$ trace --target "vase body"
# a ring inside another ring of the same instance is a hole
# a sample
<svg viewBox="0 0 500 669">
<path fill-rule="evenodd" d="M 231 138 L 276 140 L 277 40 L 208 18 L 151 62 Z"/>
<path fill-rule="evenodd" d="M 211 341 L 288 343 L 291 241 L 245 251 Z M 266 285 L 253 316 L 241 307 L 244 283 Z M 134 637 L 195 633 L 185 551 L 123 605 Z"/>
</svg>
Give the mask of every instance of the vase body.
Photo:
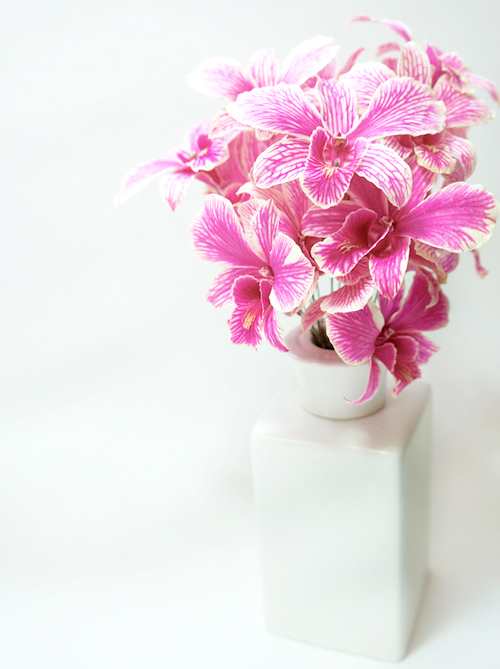
<svg viewBox="0 0 500 669">
<path fill-rule="evenodd" d="M 265 611 L 268 628 L 273 632 L 329 647 L 387 660 L 400 660 L 405 654 L 421 596 L 427 569 L 428 503 L 430 471 L 430 386 L 422 381 L 413 382 L 397 399 L 389 398 L 383 408 L 365 417 L 337 420 L 319 417 L 302 408 L 297 381 L 288 384 L 260 416 L 252 432 L 252 465 L 259 531 Z"/>
</svg>

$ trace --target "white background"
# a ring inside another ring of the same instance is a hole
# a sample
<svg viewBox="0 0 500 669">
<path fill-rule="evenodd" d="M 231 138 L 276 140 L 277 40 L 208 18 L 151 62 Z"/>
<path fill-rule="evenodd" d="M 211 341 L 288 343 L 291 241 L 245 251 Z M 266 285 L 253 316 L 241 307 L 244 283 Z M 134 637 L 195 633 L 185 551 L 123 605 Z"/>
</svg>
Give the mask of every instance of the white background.
<svg viewBox="0 0 500 669">
<path fill-rule="evenodd" d="M 0 371 L 0 666 L 10 669 L 305 668 L 375 668 L 395 665 L 339 653 L 271 635 L 263 626 L 247 437 L 254 421 L 271 396 L 291 374 L 285 357 L 264 344 L 259 352 L 229 344 L 226 311 L 217 311 L 203 299 L 215 270 L 192 254 L 189 223 L 202 203 L 202 188 L 196 183 L 175 215 L 160 198 L 154 184 L 116 211 L 110 203 L 124 174 L 136 163 L 168 153 L 191 126 L 216 112 L 223 103 L 190 91 L 185 76 L 205 58 L 221 54 L 245 61 L 256 50 L 274 45 L 281 60 L 295 45 L 320 33 L 336 37 L 342 60 L 358 46 L 370 46 L 394 38 L 384 26 L 344 25 L 350 13 L 363 13 L 406 21 L 421 44 L 427 39 L 447 51 L 458 51 L 472 70 L 500 83 L 499 11 L 497 2 L 305 1 L 203 2 L 3 1 L 0 34 L 1 211 L 2 221 Z M 402 667 L 487 669 L 500 667 L 500 473 L 500 354 L 500 233 L 481 252 L 490 275 L 482 281 L 474 274 L 472 257 L 464 257 L 445 289 L 452 303 L 450 326 L 432 336 L 443 348 L 424 369 L 435 390 L 435 450 L 432 498 L 431 577 L 409 653 Z M 499 120 L 470 133 L 478 151 L 478 167 L 471 180 L 500 195 L 500 124 Z"/>
</svg>

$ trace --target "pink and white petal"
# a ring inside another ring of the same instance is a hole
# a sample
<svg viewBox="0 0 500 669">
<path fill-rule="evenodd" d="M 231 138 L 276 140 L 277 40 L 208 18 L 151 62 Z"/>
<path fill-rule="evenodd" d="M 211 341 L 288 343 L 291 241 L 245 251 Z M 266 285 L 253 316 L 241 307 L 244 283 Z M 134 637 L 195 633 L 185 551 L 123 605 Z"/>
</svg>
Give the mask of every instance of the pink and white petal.
<svg viewBox="0 0 500 669">
<path fill-rule="evenodd" d="M 357 59 L 362 52 L 365 51 L 365 47 L 361 47 L 352 53 L 347 59 L 345 63 L 338 73 L 337 78 L 350 71 L 355 64 Z M 324 77 L 327 78 L 329 77 Z"/>
<path fill-rule="evenodd" d="M 395 313 L 399 311 L 401 307 L 403 301 L 405 289 L 404 280 L 400 289 L 396 295 L 393 299 L 386 299 L 383 295 L 379 295 L 378 303 L 385 322 L 388 323 Z M 388 365 L 389 371 L 391 369 Z"/>
<path fill-rule="evenodd" d="M 488 193 L 482 186 L 459 182 L 451 184 L 432 194 L 413 209 L 398 219 L 398 235 L 407 236 L 411 238 L 445 250 L 456 252 L 471 250 L 480 246 L 491 236 L 499 211 L 498 204 L 493 195 Z"/>
<path fill-rule="evenodd" d="M 419 347 L 417 341 L 411 336 L 396 336 L 393 340 L 397 350 L 397 354 L 396 363 L 392 372 L 395 379 L 396 383 L 392 390 L 392 395 L 395 397 L 408 385 L 413 381 L 421 377 L 421 373 L 416 361 L 418 354 Z"/>
<path fill-rule="evenodd" d="M 446 127 L 451 128 L 456 127 L 469 126 L 490 121 L 493 117 L 493 113 L 485 102 L 470 95 L 457 91 L 452 85 L 446 75 L 442 75 L 434 87 L 434 91 L 436 98 L 444 103 L 446 108 Z"/>
<path fill-rule="evenodd" d="M 379 45 L 376 49 L 375 52 L 375 57 L 379 57 L 391 52 L 396 51 L 400 51 L 401 45 L 397 42 L 390 42 Z"/>
<path fill-rule="evenodd" d="M 300 135 L 307 137 L 311 135 L 315 128 L 322 125 L 322 121 L 318 111 L 308 100 L 299 86 L 281 83 L 275 87 L 258 88 L 246 93 L 241 94 L 236 102 L 230 103 L 227 107 L 228 112 L 238 121 L 252 127 L 271 131 L 277 133 Z"/>
<path fill-rule="evenodd" d="M 358 204 L 349 200 L 344 200 L 333 207 L 325 209 L 315 206 L 309 208 L 302 219 L 302 223 L 301 230 L 304 235 L 324 238 L 338 231 L 344 223 L 348 215 L 360 208 Z"/>
<path fill-rule="evenodd" d="M 369 258 L 370 272 L 381 294 L 388 299 L 393 300 L 396 296 L 402 285 L 408 263 L 410 240 L 406 238 L 397 237 L 393 235 L 390 241 L 390 246 L 378 256 L 376 248 Z"/>
<path fill-rule="evenodd" d="M 371 279 L 371 275 L 369 269 L 369 264 L 368 257 L 366 256 L 357 263 L 357 264 L 348 274 L 337 277 L 339 281 L 347 285 L 353 285 L 365 280 L 366 279 Z"/>
<path fill-rule="evenodd" d="M 311 285 L 315 278 L 315 271 L 309 260 L 305 257 L 300 248 L 295 242 L 283 233 L 278 233 L 275 239 L 270 257 L 270 264 L 274 277 L 273 285 L 270 297 L 271 304 L 278 310 L 286 313 L 290 312 L 300 305 L 309 293 Z"/>
<path fill-rule="evenodd" d="M 483 77 L 469 72 L 468 79 L 469 77 L 469 83 L 473 86 L 478 86 L 484 89 L 492 98 L 497 104 L 500 104 L 500 92 L 498 88 L 494 83 Z"/>
<path fill-rule="evenodd" d="M 406 76 L 411 77 L 421 83 L 428 85 L 432 84 L 432 71 L 430 62 L 426 53 L 414 42 L 410 41 L 401 47 L 401 52 L 397 68 L 397 75 L 401 77 Z"/>
<path fill-rule="evenodd" d="M 438 148 L 434 146 L 416 145 L 414 149 L 418 164 L 428 170 L 437 174 L 451 174 L 455 168 L 456 161 L 449 148 L 445 145 Z"/>
<path fill-rule="evenodd" d="M 209 171 L 225 161 L 229 158 L 229 149 L 226 141 L 222 139 L 211 139 L 207 138 L 206 145 L 190 162 L 189 160 L 189 166 L 194 172 L 205 171 Z"/>
<path fill-rule="evenodd" d="M 408 134 L 414 136 L 439 132 L 444 128 L 446 117 L 446 112 L 444 104 L 434 99 L 430 87 L 407 77 L 399 77 L 390 79 L 381 84 L 375 92 L 365 113 L 356 127 L 351 131 L 350 136 L 378 139 L 386 136 Z"/>
<path fill-rule="evenodd" d="M 256 52 L 250 59 L 248 64 L 250 73 L 255 81 L 258 87 L 263 87 L 272 86 L 278 83 L 278 75 L 279 65 L 275 55 L 274 49 L 267 49 Z"/>
<path fill-rule="evenodd" d="M 321 106 L 321 113 L 326 127 L 333 136 L 345 136 L 353 126 L 357 117 L 357 103 L 354 89 L 346 85 L 339 82 L 320 79 L 316 88 Z"/>
<path fill-rule="evenodd" d="M 405 205 L 399 209 L 397 216 L 398 220 L 417 206 L 424 198 L 428 196 L 432 188 L 437 181 L 438 175 L 419 165 L 414 155 L 406 161 L 410 167 L 412 176 L 412 188 L 410 196 Z"/>
<path fill-rule="evenodd" d="M 411 170 L 407 163 L 403 160 L 390 148 L 381 144 L 368 144 L 360 163 L 356 170 L 357 174 L 363 177 L 374 184 L 383 191 L 391 203 L 398 207 L 402 207 L 410 196 L 412 187 L 412 177 Z"/>
<path fill-rule="evenodd" d="M 124 179 L 114 199 L 114 205 L 117 206 L 124 203 L 148 184 L 152 180 L 170 170 L 181 168 L 183 164 L 179 159 L 175 153 L 169 157 L 161 159 L 156 159 L 137 165 Z"/>
<path fill-rule="evenodd" d="M 383 137 L 380 141 L 382 144 L 392 149 L 404 160 L 408 159 L 414 152 L 414 147 L 415 145 L 412 139 L 408 136 L 400 136 Z"/>
<path fill-rule="evenodd" d="M 460 137 L 448 131 L 446 138 L 447 145 L 452 154 L 456 159 L 456 164 L 454 169 L 445 179 L 446 183 L 453 183 L 459 181 L 466 181 L 472 174 L 476 165 L 476 154 L 473 144 L 468 140 Z"/>
<path fill-rule="evenodd" d="M 258 156 L 253 166 L 252 173 L 253 178 L 257 186 L 261 188 L 269 188 L 285 182 L 292 181 L 300 177 L 304 170 L 309 152 L 309 141 L 292 138 L 287 138 L 274 143 Z"/>
<path fill-rule="evenodd" d="M 223 138 L 228 142 L 232 141 L 239 133 L 249 129 L 249 127 L 236 121 L 225 109 L 221 109 L 212 120 L 209 129 L 209 137 L 212 139 Z"/>
<path fill-rule="evenodd" d="M 365 277 L 356 284 L 344 285 L 329 295 L 323 298 L 321 306 L 324 312 L 331 314 L 338 313 L 345 313 L 362 309 L 367 304 L 375 289 L 375 284 L 371 277 Z"/>
<path fill-rule="evenodd" d="M 383 64 L 392 71 L 393 71 L 395 75 L 397 71 L 398 59 L 397 59 L 393 57 L 388 57 L 381 60 L 382 64 Z"/>
<path fill-rule="evenodd" d="M 188 82 L 192 88 L 209 96 L 227 98 L 234 101 L 240 93 L 251 90 L 255 87 L 256 83 L 250 74 L 243 67 L 238 61 L 230 58 L 224 58 L 217 57 L 203 61 L 192 73 L 188 78 Z"/>
<path fill-rule="evenodd" d="M 164 174 L 160 177 L 159 186 L 160 195 L 167 201 L 173 211 L 175 210 L 182 200 L 190 183 L 195 177 L 195 173 L 186 167 L 185 169 L 169 173 Z"/>
<path fill-rule="evenodd" d="M 222 307 L 233 302 L 233 285 L 238 278 L 244 275 L 248 275 L 250 270 L 244 267 L 230 267 L 215 277 L 206 296 L 208 301 L 216 308 Z M 255 278 L 261 278 L 257 271 L 255 271 Z"/>
<path fill-rule="evenodd" d="M 270 295 L 272 288 L 270 281 L 262 280 L 260 284 L 261 293 L 264 312 L 263 323 L 263 329 L 264 335 L 268 342 L 275 348 L 283 352 L 289 352 L 284 341 L 282 329 L 276 312 L 270 302 Z"/>
<path fill-rule="evenodd" d="M 366 254 L 368 254 L 374 245 L 387 234 L 388 229 L 379 224 L 376 213 L 367 209 L 359 209 L 349 215 L 341 229 L 321 242 L 315 244 L 312 250 L 312 254 L 320 269 L 334 277 L 342 276 L 348 274 Z"/>
<path fill-rule="evenodd" d="M 372 358 L 370 361 L 370 368 L 367 386 L 362 396 L 356 400 L 349 400 L 346 398 L 347 403 L 355 405 L 361 404 L 371 399 L 375 394 L 378 389 L 380 383 L 381 371 L 379 365 L 376 360 Z"/>
<path fill-rule="evenodd" d="M 387 325 L 397 332 L 409 332 L 435 330 L 445 326 L 448 322 L 449 304 L 448 299 L 440 289 L 437 301 L 433 305 L 434 297 L 430 291 L 427 279 L 420 273 L 416 273 L 408 294 L 399 310 L 391 316 Z"/>
<path fill-rule="evenodd" d="M 195 216 L 191 229 L 192 239 L 196 251 L 203 259 L 213 262 L 217 262 L 260 270 L 264 264 L 262 259 L 252 251 L 245 238 L 242 227 L 229 200 L 218 195 L 210 194 L 205 197 L 204 208 Z"/>
<path fill-rule="evenodd" d="M 489 274 L 489 270 L 488 270 L 481 264 L 480 255 L 478 251 L 477 250 L 473 250 L 472 252 L 474 257 L 475 264 L 475 268 L 478 275 L 482 278 L 483 278 Z"/>
<path fill-rule="evenodd" d="M 272 199 L 270 199 L 260 206 L 251 221 L 251 226 L 255 233 L 258 242 L 264 254 L 267 263 L 269 264 L 272 253 L 273 245 L 279 230 L 279 213 Z"/>
<path fill-rule="evenodd" d="M 263 317 L 263 311 L 259 281 L 253 277 L 247 276 L 243 276 L 235 281 L 233 289 L 233 298 L 236 305 L 229 321 L 231 336 L 231 341 L 236 344 L 245 344 L 256 347 L 260 342 L 262 338 L 260 333 Z"/>
<path fill-rule="evenodd" d="M 329 338 L 339 356 L 348 364 L 361 364 L 369 360 L 375 352 L 375 343 L 383 327 L 383 318 L 377 306 L 370 302 L 363 309 L 344 313 L 330 314 L 326 316 L 326 330 Z"/>
<path fill-rule="evenodd" d="M 322 300 L 318 299 L 313 301 L 307 308 L 303 315 L 302 314 L 301 323 L 302 331 L 305 333 L 320 319 L 325 315 L 325 313 L 322 308 Z"/>
<path fill-rule="evenodd" d="M 390 341 L 386 341 L 382 344 L 377 344 L 375 348 L 374 358 L 376 358 L 382 362 L 391 373 L 396 363 L 397 352 L 396 347 Z"/>
<path fill-rule="evenodd" d="M 328 140 L 328 136 L 324 128 L 318 128 L 312 135 L 310 148 L 304 171 L 300 176 L 302 187 L 313 203 L 322 208 L 328 208 L 337 204 L 342 200 L 349 187 L 350 182 L 358 167 L 367 149 L 367 143 L 361 139 L 356 140 L 351 163 L 344 167 L 335 167 L 325 164 L 323 157 L 323 151 Z"/>
<path fill-rule="evenodd" d="M 383 19 L 373 19 L 365 15 L 356 15 L 349 19 L 348 23 L 363 22 L 367 22 L 378 23 L 386 26 L 393 30 L 407 41 L 411 41 L 412 37 L 411 31 L 408 26 L 407 26 L 401 22 Z"/>
<path fill-rule="evenodd" d="M 358 104 L 358 110 L 361 114 L 367 109 L 374 94 L 380 85 L 386 81 L 395 77 L 395 73 L 382 63 L 370 62 L 353 66 L 350 71 L 340 78 L 341 82 L 353 87 L 355 91 Z"/>
<path fill-rule="evenodd" d="M 418 344 L 418 353 L 416 358 L 416 362 L 418 365 L 425 364 L 429 360 L 431 356 L 439 350 L 439 346 L 437 345 L 419 332 L 413 332 L 412 336 Z"/>
<path fill-rule="evenodd" d="M 316 74 L 331 62 L 336 55 L 339 48 L 331 37 L 318 36 L 302 43 L 297 47 L 292 50 L 285 60 L 278 80 L 285 83 L 300 85 Z"/>
</svg>

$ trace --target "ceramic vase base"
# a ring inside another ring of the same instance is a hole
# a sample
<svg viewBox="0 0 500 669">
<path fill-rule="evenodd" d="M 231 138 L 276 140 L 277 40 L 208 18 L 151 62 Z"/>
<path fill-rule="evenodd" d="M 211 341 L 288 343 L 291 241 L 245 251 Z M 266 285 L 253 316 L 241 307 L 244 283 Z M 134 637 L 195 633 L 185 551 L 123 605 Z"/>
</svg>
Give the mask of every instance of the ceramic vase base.
<svg viewBox="0 0 500 669">
<path fill-rule="evenodd" d="M 260 541 L 265 611 L 268 628 L 275 633 L 335 649 L 386 660 L 400 660 L 405 655 L 422 593 L 427 570 L 428 504 L 430 469 L 430 386 L 422 381 L 416 381 L 397 398 L 389 398 L 384 408 L 369 416 L 350 420 L 332 420 L 312 415 L 301 407 L 296 382 L 288 384 L 261 415 L 252 432 L 252 462 Z"/>
</svg>

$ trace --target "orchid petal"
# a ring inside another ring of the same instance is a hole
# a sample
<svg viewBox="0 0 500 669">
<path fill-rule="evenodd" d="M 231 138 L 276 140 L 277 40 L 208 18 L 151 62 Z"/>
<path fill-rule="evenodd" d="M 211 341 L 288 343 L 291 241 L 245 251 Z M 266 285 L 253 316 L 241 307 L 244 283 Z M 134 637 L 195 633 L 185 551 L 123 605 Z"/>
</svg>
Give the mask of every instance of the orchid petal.
<svg viewBox="0 0 500 669">
<path fill-rule="evenodd" d="M 425 331 L 438 329 L 446 325 L 448 321 L 449 303 L 447 298 L 440 289 L 437 301 L 431 307 L 432 296 L 429 290 L 426 278 L 422 274 L 418 273 L 415 276 L 408 294 L 403 304 L 397 312 L 392 315 L 388 321 L 389 326 L 394 330 L 411 332 L 414 331 Z"/>
<path fill-rule="evenodd" d="M 339 356 L 348 364 L 361 364 L 368 361 L 373 355 L 375 351 L 375 343 L 383 325 L 383 318 L 377 306 L 370 301 L 363 309 L 346 313 L 330 314 L 326 316 L 326 330 L 329 338 Z"/>
<path fill-rule="evenodd" d="M 272 288 L 271 282 L 262 279 L 260 286 L 263 306 L 264 310 L 263 325 L 263 333 L 269 343 L 275 348 L 283 352 L 288 352 L 288 348 L 286 346 L 284 341 L 282 329 L 276 312 L 270 303 L 270 295 Z"/>
<path fill-rule="evenodd" d="M 401 77 L 406 76 L 411 77 L 423 84 L 431 85 L 432 80 L 432 72 L 430 63 L 427 54 L 421 50 L 419 46 L 414 42 L 410 41 L 401 47 L 401 53 L 397 68 L 397 75 Z"/>
<path fill-rule="evenodd" d="M 498 104 L 500 104 L 500 92 L 497 86 L 493 83 L 487 79 L 481 76 L 469 72 L 469 83 L 473 86 L 478 86 L 482 88 L 487 91 L 494 101 Z"/>
<path fill-rule="evenodd" d="M 213 262 L 219 262 L 244 267 L 260 269 L 264 263 L 251 249 L 244 237 L 242 226 L 239 222 L 231 204 L 228 200 L 218 195 L 210 194 L 205 197 L 204 207 L 195 218 L 191 229 L 193 242 L 197 252 L 203 259 Z"/>
<path fill-rule="evenodd" d="M 392 342 L 387 341 L 381 345 L 377 344 L 375 348 L 374 358 L 376 358 L 382 362 L 391 373 L 396 363 L 397 352 L 396 348 Z"/>
<path fill-rule="evenodd" d="M 291 84 L 302 84 L 308 79 L 316 74 L 324 67 L 331 62 L 336 55 L 339 48 L 330 37 L 319 36 L 301 43 L 299 46 L 292 50 L 285 60 L 282 70 L 279 76 L 278 81 Z"/>
<path fill-rule="evenodd" d="M 424 364 L 429 360 L 431 356 L 439 350 L 439 346 L 438 346 L 433 342 L 419 332 L 414 332 L 412 336 L 418 344 L 418 351 L 416 359 L 416 363 L 419 365 Z"/>
<path fill-rule="evenodd" d="M 322 308 L 322 299 L 313 301 L 302 315 L 301 324 L 302 330 L 304 334 L 320 319 L 324 316 L 324 312 Z"/>
<path fill-rule="evenodd" d="M 412 177 L 410 167 L 390 148 L 381 144 L 369 144 L 356 171 L 361 176 L 373 183 L 384 192 L 391 203 L 398 207 L 402 207 L 410 196 L 412 187 Z"/>
<path fill-rule="evenodd" d="M 403 207 L 400 207 L 396 216 L 398 220 L 417 206 L 423 199 L 427 197 L 438 179 L 438 175 L 419 165 L 415 157 L 410 157 L 407 162 L 411 170 L 412 178 L 412 188 L 410 196 L 408 200 Z"/>
<path fill-rule="evenodd" d="M 226 141 L 230 141 L 236 137 L 241 131 L 248 130 L 248 126 L 241 124 L 237 121 L 224 109 L 223 109 L 212 119 L 209 130 L 209 137 L 214 139 L 224 137 Z"/>
<path fill-rule="evenodd" d="M 362 309 L 367 304 L 375 289 L 375 284 L 371 277 L 365 277 L 356 284 L 344 285 L 329 295 L 322 299 L 321 304 L 322 310 L 330 314 L 339 313 L 345 313 Z"/>
<path fill-rule="evenodd" d="M 372 253 L 369 259 L 370 272 L 381 294 L 385 297 L 392 300 L 398 292 L 402 284 L 408 263 L 410 239 L 398 237 L 393 235 L 387 248 L 378 255 L 377 249 Z"/>
<path fill-rule="evenodd" d="M 394 366 L 392 373 L 396 381 L 396 383 L 392 390 L 392 395 L 396 396 L 408 385 L 413 381 L 421 377 L 421 373 L 416 361 L 418 356 L 419 347 L 417 341 L 411 336 L 401 336 L 399 335 L 392 340 L 397 350 L 396 364 Z"/>
<path fill-rule="evenodd" d="M 309 143 L 305 141 L 293 138 L 289 138 L 276 142 L 267 148 L 264 152 L 259 155 L 254 164 L 252 172 L 255 183 L 262 188 L 268 188 L 279 184 L 297 179 L 301 175 L 304 170 L 309 152 Z"/>
<path fill-rule="evenodd" d="M 471 250 L 480 246 L 490 237 L 498 214 L 498 204 L 493 196 L 481 186 L 472 186 L 466 183 L 453 183 L 432 194 L 409 212 L 400 217 L 398 221 L 398 234 L 450 251 L 458 252 Z"/>
<path fill-rule="evenodd" d="M 366 389 L 361 397 L 357 400 L 346 400 L 348 404 L 358 405 L 367 401 L 371 399 L 375 394 L 378 389 L 380 383 L 381 371 L 379 366 L 376 360 L 372 358 L 370 362 L 370 367 L 369 376 Z"/>
<path fill-rule="evenodd" d="M 361 47 L 352 53 L 347 59 L 345 63 L 338 73 L 338 77 L 342 76 L 351 70 L 360 54 L 365 51 L 365 47 Z"/>
<path fill-rule="evenodd" d="M 230 58 L 221 58 L 218 57 L 206 60 L 197 67 L 188 78 L 188 82 L 192 88 L 209 96 L 227 98 L 231 100 L 235 100 L 241 92 L 252 90 L 256 84 L 250 74 L 245 71 L 240 62 Z"/>
<path fill-rule="evenodd" d="M 407 41 L 411 41 L 412 37 L 411 31 L 408 26 L 407 26 L 401 22 L 383 19 L 374 19 L 369 17 L 365 15 L 358 15 L 351 17 L 348 23 L 363 22 L 367 22 L 378 23 L 386 26 L 390 28 L 402 37 Z"/>
<path fill-rule="evenodd" d="M 238 278 L 244 275 L 248 275 L 251 270 L 247 268 L 237 267 L 230 267 L 215 277 L 207 294 L 207 299 L 214 307 L 219 308 L 227 305 L 233 302 L 233 285 Z M 260 278 L 259 274 L 255 270 L 255 278 Z"/>
<path fill-rule="evenodd" d="M 369 269 L 369 264 L 368 257 L 366 256 L 361 259 L 353 269 L 348 273 L 343 275 L 336 278 L 344 284 L 349 285 L 353 285 L 365 280 L 366 279 L 371 279 L 371 275 Z"/>
<path fill-rule="evenodd" d="M 418 164 L 428 170 L 437 174 L 448 174 L 452 173 L 456 165 L 456 160 L 452 154 L 448 146 L 444 145 L 438 148 L 432 145 L 428 146 L 424 145 L 416 145 L 414 149 Z"/>
<path fill-rule="evenodd" d="M 375 55 L 377 58 L 390 52 L 394 51 L 398 51 L 401 49 L 401 45 L 397 42 L 388 42 L 378 46 L 375 51 Z"/>
<path fill-rule="evenodd" d="M 159 186 L 160 195 L 167 201 L 173 212 L 182 200 L 186 192 L 189 185 L 195 176 L 195 173 L 188 169 L 183 170 L 178 170 L 174 172 L 164 174 L 160 177 Z"/>
<path fill-rule="evenodd" d="M 279 222 L 279 213 L 272 199 L 270 199 L 258 209 L 251 221 L 251 225 L 256 235 L 259 244 L 263 252 L 267 262 L 269 262 L 275 238 L 278 234 Z"/>
<path fill-rule="evenodd" d="M 195 172 L 202 171 L 209 171 L 229 158 L 229 151 L 227 142 L 221 139 L 207 139 L 206 146 L 191 160 L 189 162 L 189 167 Z"/>
<path fill-rule="evenodd" d="M 323 208 L 327 208 L 337 204 L 341 201 L 348 189 L 351 180 L 358 167 L 367 148 L 366 142 L 361 139 L 356 140 L 352 157 L 350 163 L 343 167 L 335 167 L 324 164 L 323 151 L 329 138 L 324 128 L 317 128 L 311 138 L 311 143 L 305 168 L 301 178 L 302 187 L 314 204 Z"/>
<path fill-rule="evenodd" d="M 240 95 L 237 101 L 229 104 L 227 110 L 238 121 L 252 127 L 279 133 L 301 135 L 309 137 L 315 128 L 322 125 L 321 118 L 317 110 L 308 100 L 299 86 L 281 83 L 274 87 L 258 88 Z"/>
<path fill-rule="evenodd" d="M 354 90 L 348 86 L 338 82 L 333 81 L 319 80 L 316 88 L 320 100 L 322 115 L 325 125 L 332 135 L 337 136 L 345 136 L 352 127 L 357 117 L 357 103 Z"/>
<path fill-rule="evenodd" d="M 150 182 L 158 176 L 169 170 L 181 167 L 182 163 L 179 159 L 176 154 L 172 154 L 170 157 L 152 160 L 138 165 L 125 177 L 114 199 L 114 205 L 117 206 L 126 202 L 127 200 L 138 192 Z"/>
<path fill-rule="evenodd" d="M 473 250 L 472 252 L 474 256 L 475 266 L 476 271 L 481 278 L 483 278 L 490 272 L 483 266 L 482 265 L 480 259 L 480 255 L 478 251 L 477 250 Z"/>
<path fill-rule="evenodd" d="M 359 209 L 349 215 L 340 230 L 327 238 L 322 242 L 315 244 L 312 251 L 313 256 L 321 270 L 327 272 L 334 277 L 341 276 L 349 273 L 353 268 L 364 256 L 368 254 L 375 244 L 387 234 L 389 229 L 379 224 L 376 213 L 367 209 Z"/>
<path fill-rule="evenodd" d="M 236 306 L 229 321 L 231 336 L 231 341 L 236 344 L 245 344 L 256 347 L 261 342 L 261 335 L 260 331 L 263 315 L 261 295 L 259 282 L 256 278 L 248 276 L 242 276 L 235 281 L 233 289 L 233 296 Z"/>
<path fill-rule="evenodd" d="M 270 263 L 274 276 L 273 287 L 270 296 L 270 303 L 281 312 L 289 312 L 299 306 L 307 295 L 314 279 L 315 273 L 314 269 L 309 261 L 304 255 L 297 244 L 283 233 L 277 233 L 270 256 Z"/>
<path fill-rule="evenodd" d="M 445 121 L 445 108 L 443 103 L 435 100 L 432 96 L 430 87 L 407 77 L 389 79 L 380 85 L 373 95 L 367 110 L 356 127 L 351 131 L 350 136 L 378 139 L 385 136 L 403 134 L 420 135 L 438 132 L 443 129 Z"/>
<path fill-rule="evenodd" d="M 249 70 L 258 87 L 274 86 L 277 82 L 278 72 L 279 66 L 276 58 L 274 49 L 260 50 L 252 56 L 249 62 Z"/>
<path fill-rule="evenodd" d="M 305 235 L 319 237 L 326 237 L 338 231 L 344 223 L 348 215 L 360 208 L 358 204 L 349 200 L 343 200 L 333 207 L 326 209 L 315 206 L 311 207 L 305 214 L 302 220 L 302 233 Z"/>
<path fill-rule="evenodd" d="M 472 175 L 476 165 L 476 155 L 475 150 L 471 142 L 448 131 L 446 142 L 451 153 L 456 159 L 455 169 L 445 178 L 445 183 L 451 183 L 459 181 L 464 181 Z"/>
<path fill-rule="evenodd" d="M 395 77 L 395 73 L 382 63 L 370 62 L 353 66 L 349 72 L 341 77 L 340 82 L 345 83 L 354 88 L 358 105 L 358 111 L 361 113 L 367 109 L 374 94 L 381 84 Z"/>
<path fill-rule="evenodd" d="M 487 122 L 493 118 L 493 113 L 485 102 L 470 95 L 457 91 L 452 85 L 444 74 L 438 81 L 434 88 L 434 92 L 437 100 L 441 100 L 446 105 L 446 127 L 455 127 L 468 126 Z"/>
</svg>

